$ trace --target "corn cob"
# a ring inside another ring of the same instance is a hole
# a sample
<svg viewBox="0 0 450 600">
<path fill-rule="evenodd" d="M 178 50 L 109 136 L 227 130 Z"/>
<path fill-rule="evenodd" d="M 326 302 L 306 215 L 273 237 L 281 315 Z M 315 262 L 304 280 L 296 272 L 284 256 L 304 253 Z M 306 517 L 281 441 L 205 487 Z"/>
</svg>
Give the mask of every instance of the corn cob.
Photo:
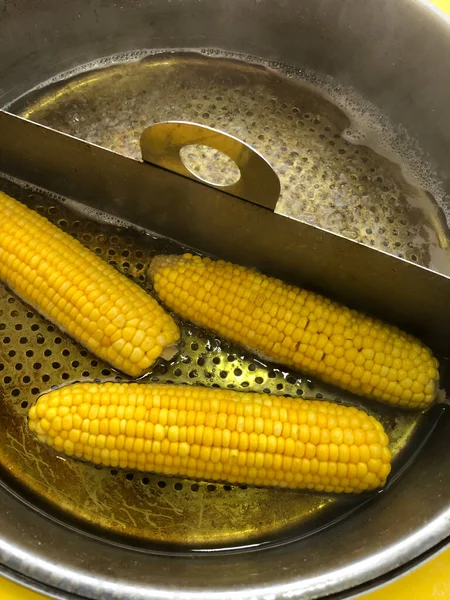
<svg viewBox="0 0 450 600">
<path fill-rule="evenodd" d="M 266 486 L 277 486 L 331 492 L 360 492 L 383 486 L 390 471 L 391 454 L 388 445 L 388 438 L 381 424 L 373 417 L 358 409 L 316 400 L 295 400 L 283 397 L 197 387 L 127 383 L 84 383 L 65 387 L 42 395 L 30 410 L 28 424 L 40 441 L 67 455 L 107 466 L 134 469 L 201 479 Z"/>
<path fill-rule="evenodd" d="M 0 276 L 15 293 L 50 320 L 81 342 L 94 353 L 120 370 L 132 376 L 140 375 L 150 367 L 165 348 L 178 340 L 179 332 L 173 320 L 150 295 L 86 248 L 82 244 L 38 214 L 0 191 Z"/>
<path fill-rule="evenodd" d="M 231 340 L 260 353 L 270 359 L 300 370 L 351 392 L 407 409 L 418 409 L 428 406 L 436 397 L 438 386 L 438 363 L 429 349 L 419 341 L 396 328 L 364 315 L 314 293 L 300 289 L 241 266 L 187 254 L 183 256 L 162 256 L 154 258 L 149 269 L 156 293 L 168 307 L 196 324 L 206 327 Z"/>
</svg>

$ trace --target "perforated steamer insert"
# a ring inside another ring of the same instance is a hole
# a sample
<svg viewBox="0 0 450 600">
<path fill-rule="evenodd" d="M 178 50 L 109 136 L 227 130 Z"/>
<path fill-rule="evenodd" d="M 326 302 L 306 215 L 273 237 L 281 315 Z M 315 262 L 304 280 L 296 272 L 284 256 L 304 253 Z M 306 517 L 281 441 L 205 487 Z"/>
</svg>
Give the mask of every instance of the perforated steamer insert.
<svg viewBox="0 0 450 600">
<path fill-rule="evenodd" d="M 366 146 L 352 144 L 341 135 L 350 125 L 348 117 L 309 86 L 268 68 L 230 59 L 188 53 L 152 56 L 138 62 L 116 64 L 50 83 L 22 98 L 9 108 L 31 119 L 123 153 L 138 158 L 140 133 L 149 123 L 166 120 L 190 120 L 218 128 L 239 137 L 256 148 L 274 165 L 283 186 L 277 210 L 427 266 L 437 264 L 441 270 L 449 270 L 446 229 L 427 193 L 407 183 L 398 167 Z M 285 490 L 266 490 L 162 477 L 157 475 L 97 467 L 58 456 L 36 443 L 26 428 L 26 413 L 39 394 L 55 386 L 94 379 L 123 381 L 123 376 L 82 348 L 4 288 L 0 286 L 0 420 L 7 425 L 0 432 L 0 464 L 12 488 L 48 514 L 89 533 L 145 548 L 180 550 L 237 547 L 284 540 L 311 533 L 348 514 L 368 498 L 343 498 Z M 325 397 L 362 405 L 381 419 L 392 441 L 395 476 L 414 455 L 417 440 L 429 429 L 429 418 L 416 414 L 402 413 L 370 403 L 271 365 L 183 322 L 180 352 L 171 362 L 161 361 L 143 380 L 203 385 L 305 397 Z M 94 214 L 4 180 L 0 188 L 33 207 L 152 293 L 144 273 L 151 257 L 162 252 L 182 252 L 182 246 Z M 215 181 L 227 181 L 229 170 L 219 156 L 192 146 L 185 157 L 194 171 Z"/>
</svg>

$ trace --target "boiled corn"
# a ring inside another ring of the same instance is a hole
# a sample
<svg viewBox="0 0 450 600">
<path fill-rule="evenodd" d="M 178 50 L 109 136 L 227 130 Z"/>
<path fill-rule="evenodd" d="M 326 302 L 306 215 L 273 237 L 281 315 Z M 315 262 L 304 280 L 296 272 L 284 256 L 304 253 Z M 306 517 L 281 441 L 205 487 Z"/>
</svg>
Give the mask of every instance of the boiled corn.
<svg viewBox="0 0 450 600">
<path fill-rule="evenodd" d="M 150 295 L 70 236 L 41 216 L 0 191 L 0 276 L 15 293 L 50 320 L 81 342 L 94 353 L 118 369 L 132 376 L 140 375 L 148 369 L 161 354 L 164 348 L 175 343 L 179 337 L 179 331 L 173 320 Z"/>
<path fill-rule="evenodd" d="M 30 410 L 28 424 L 40 441 L 67 455 L 102 465 L 202 479 L 255 485 L 311 489 L 318 491 L 351 493 L 374 489 L 383 486 L 390 471 L 391 454 L 388 446 L 388 438 L 381 424 L 373 417 L 358 409 L 316 400 L 297 400 L 263 394 L 245 393 L 199 387 L 129 383 L 84 383 L 61 388 L 42 395 Z"/>
<path fill-rule="evenodd" d="M 167 306 L 185 318 L 201 326 L 207 327 L 222 336 L 260 353 L 267 358 L 298 369 L 351 392 L 404 408 L 415 409 L 426 407 L 435 399 L 438 387 L 438 363 L 429 349 L 419 341 L 396 328 L 354 311 L 314 293 L 288 285 L 277 279 L 265 276 L 254 270 L 224 262 L 186 254 L 182 256 L 160 256 L 153 259 L 149 271 L 156 293 Z"/>
</svg>

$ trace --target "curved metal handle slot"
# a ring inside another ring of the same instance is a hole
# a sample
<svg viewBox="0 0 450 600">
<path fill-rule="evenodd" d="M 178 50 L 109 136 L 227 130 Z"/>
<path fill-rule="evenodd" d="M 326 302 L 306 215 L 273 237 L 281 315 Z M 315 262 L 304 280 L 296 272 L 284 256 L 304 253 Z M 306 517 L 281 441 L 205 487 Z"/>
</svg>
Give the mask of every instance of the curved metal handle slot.
<svg viewBox="0 0 450 600">
<path fill-rule="evenodd" d="M 278 176 L 266 159 L 250 146 L 233 136 L 207 126 L 189 122 L 177 121 L 170 121 L 153 124 L 143 131 L 140 141 L 143 160 L 179 174 L 242 199 L 269 209 L 274 210 L 280 194 L 280 182 Z M 229 185 L 218 185 L 204 180 L 197 176 L 186 167 L 181 158 L 180 151 L 185 147 L 192 145 L 202 145 L 210 147 L 223 153 L 233 160 L 240 171 L 240 179 Z"/>
</svg>

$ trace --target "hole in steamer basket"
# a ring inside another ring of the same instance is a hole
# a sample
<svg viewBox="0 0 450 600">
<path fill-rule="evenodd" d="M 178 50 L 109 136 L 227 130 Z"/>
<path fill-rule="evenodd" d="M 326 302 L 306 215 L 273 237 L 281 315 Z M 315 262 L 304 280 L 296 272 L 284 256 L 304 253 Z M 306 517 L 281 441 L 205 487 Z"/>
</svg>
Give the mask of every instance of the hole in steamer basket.
<svg viewBox="0 0 450 600">
<path fill-rule="evenodd" d="M 183 147 L 180 151 L 180 157 L 185 167 L 194 175 L 203 181 L 214 185 L 225 186 L 231 185 L 237 183 L 241 176 L 239 168 L 235 162 L 228 156 L 224 153 L 220 151 L 205 145 L 195 144 L 191 144 Z"/>
</svg>

